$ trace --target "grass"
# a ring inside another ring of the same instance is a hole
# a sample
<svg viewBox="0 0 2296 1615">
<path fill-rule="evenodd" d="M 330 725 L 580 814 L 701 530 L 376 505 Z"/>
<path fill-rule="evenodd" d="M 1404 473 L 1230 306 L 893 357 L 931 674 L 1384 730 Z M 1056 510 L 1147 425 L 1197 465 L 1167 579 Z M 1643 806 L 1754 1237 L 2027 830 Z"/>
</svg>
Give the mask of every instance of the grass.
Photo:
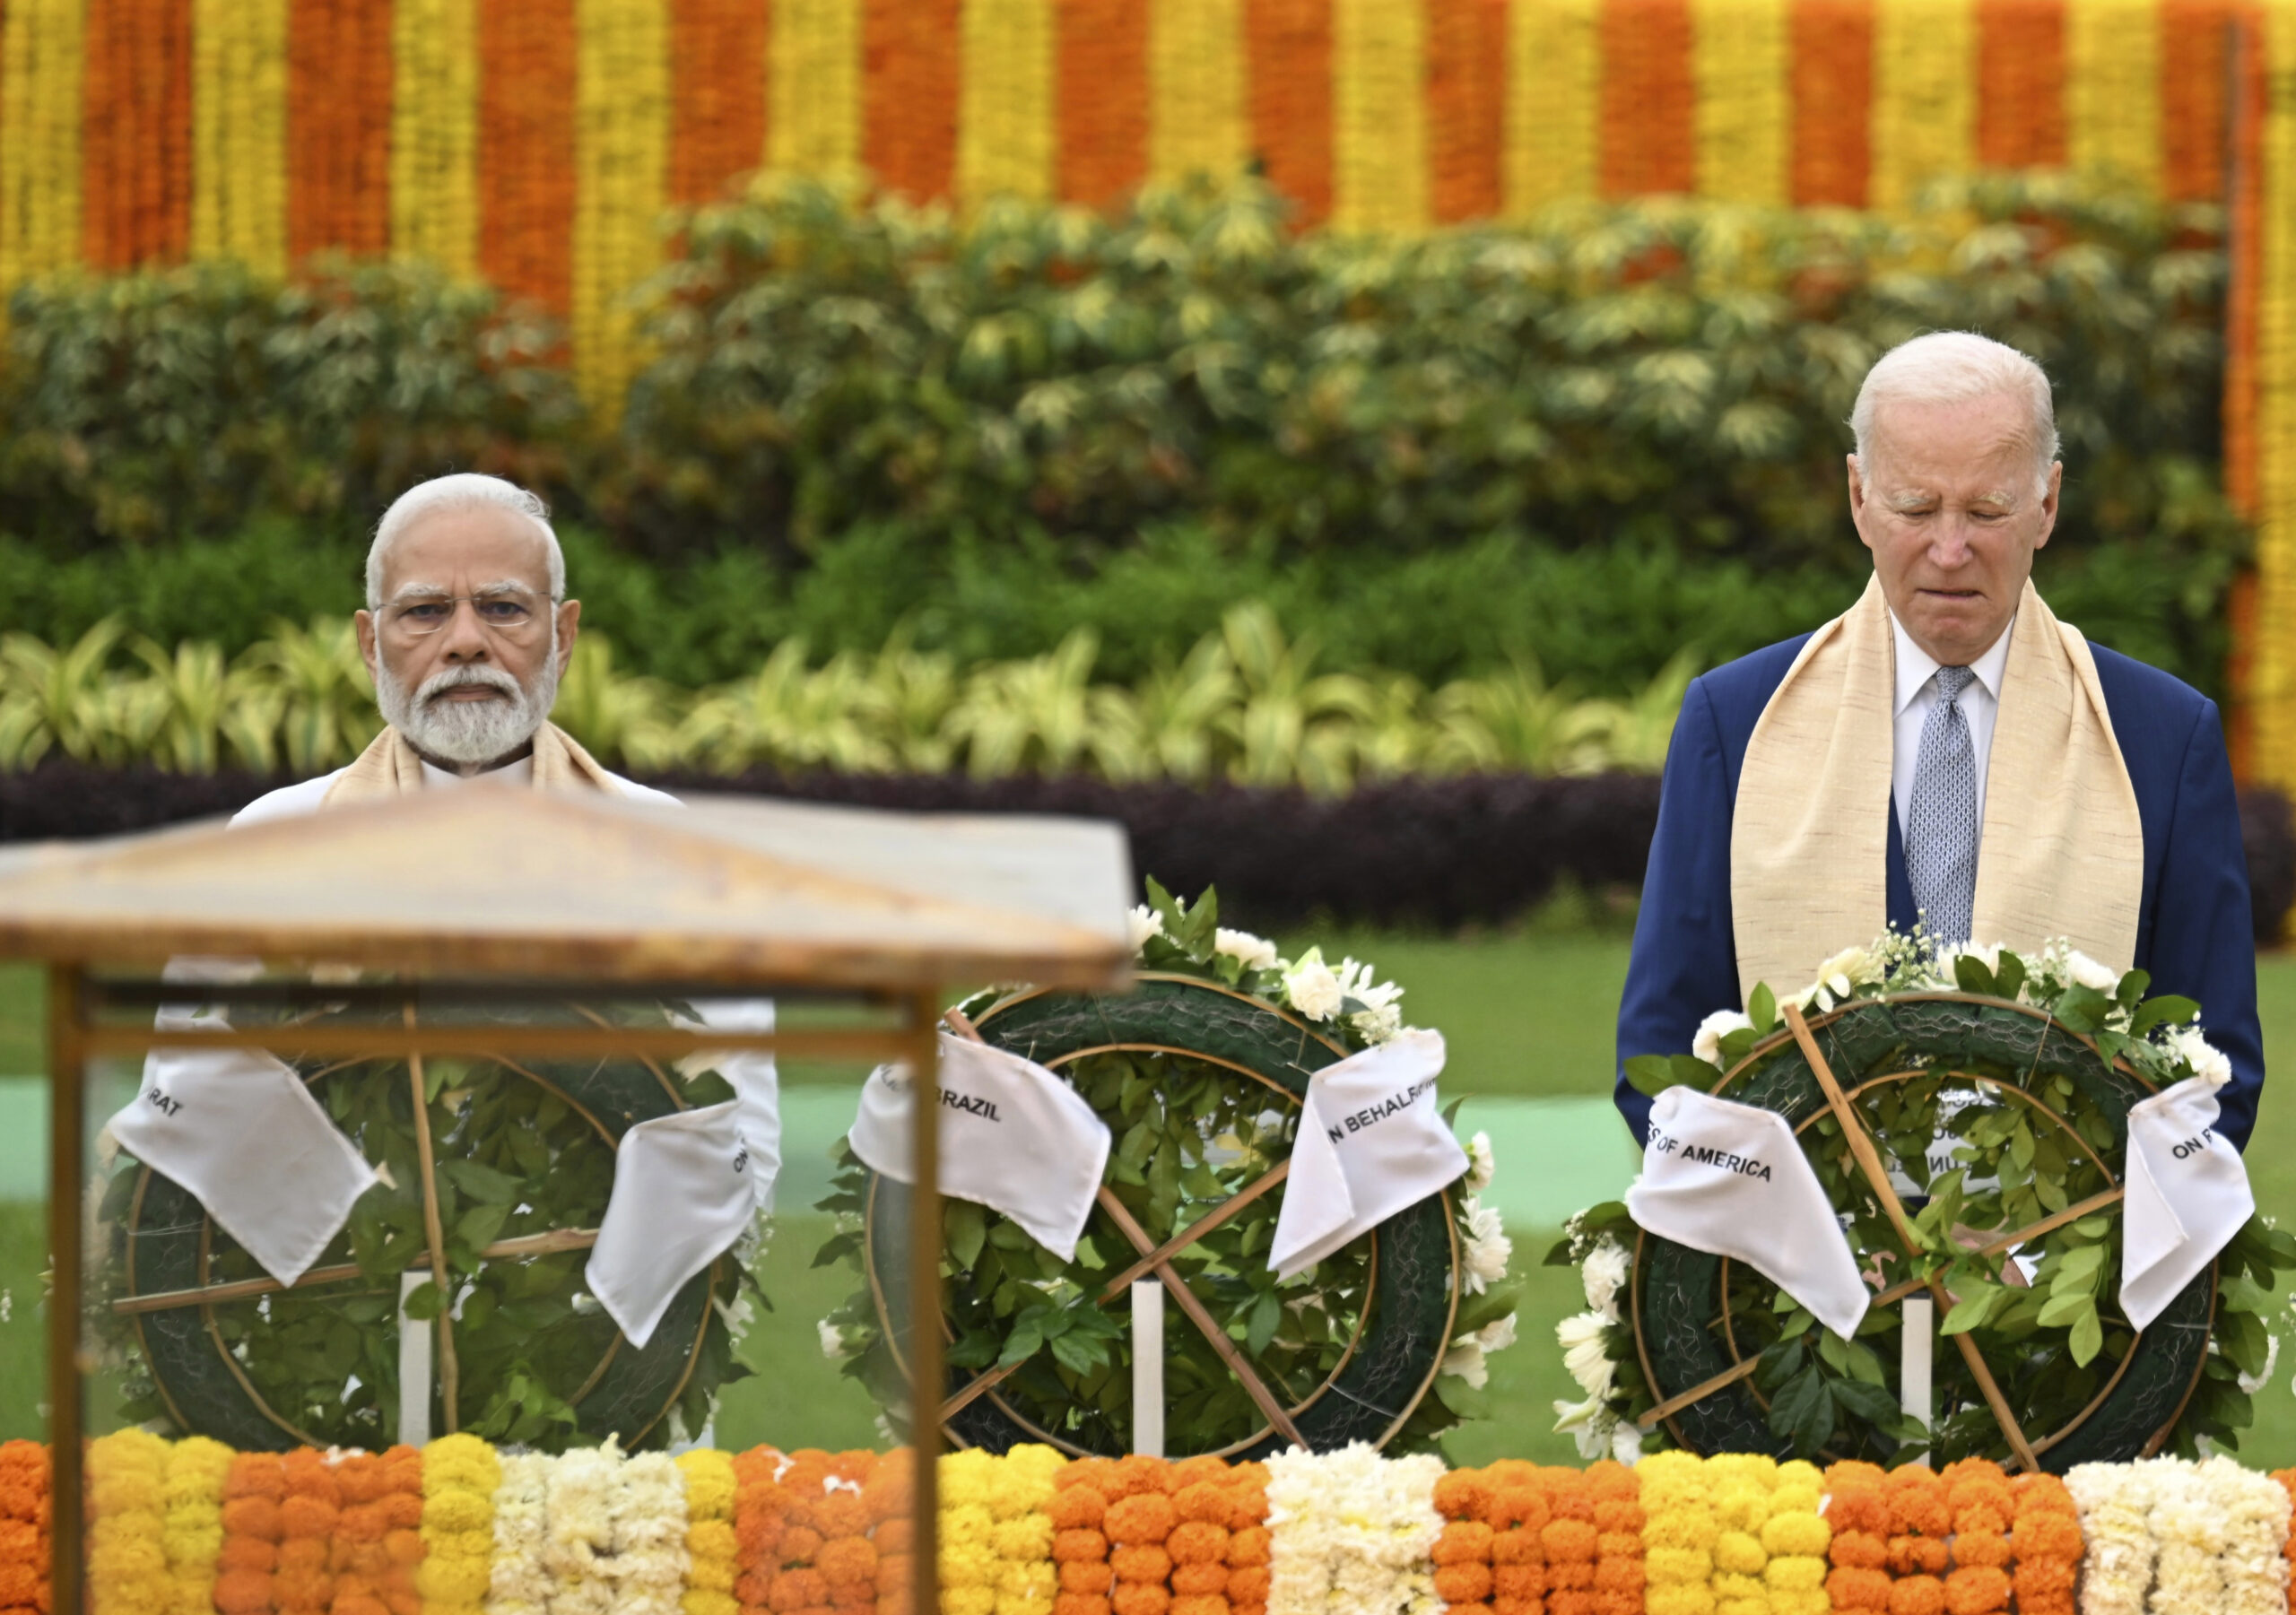
<svg viewBox="0 0 2296 1615">
<path fill-rule="evenodd" d="M 1450 1050 L 1444 1093 L 1562 1098 L 1608 1093 L 1613 1018 L 1628 953 L 1624 937 L 1596 928 L 1456 939 L 1382 933 L 1321 933 L 1328 955 L 1354 952 L 1405 985 L 1411 1020 L 1443 1029 Z M 743 1351 L 755 1373 L 726 1394 L 714 1433 L 719 1445 L 874 1445 L 874 1407 L 819 1350 L 814 1323 L 853 1289 L 850 1268 L 811 1265 L 830 1229 L 827 1219 L 794 1205 L 778 1220 L 760 1275 L 775 1310 L 761 1317 Z M 1583 1306 L 1573 1272 L 1539 1266 L 1554 1230 L 1516 1228 L 1514 1271 L 1526 1283 L 1518 1346 L 1492 1360 L 1493 1418 L 1455 1433 L 1448 1446 L 1455 1461 L 1477 1463 L 1507 1454 L 1559 1463 L 1573 1456 L 1568 1439 L 1552 1434 L 1553 1401 L 1576 1395 L 1552 1341 L 1554 1323 Z M 40 1434 L 39 1402 L 42 1355 L 35 1306 L 43 1248 L 36 1207 L 0 1207 L 0 1287 L 14 1298 L 10 1317 L 0 1324 L 0 1437 Z M 2269 1091 L 2247 1158 L 2259 1207 L 2283 1220 L 2296 1220 L 2296 1102 L 2279 1104 Z M 0 968 L 0 1072 L 40 1070 L 38 979 L 30 971 Z M 2296 1463 L 2295 1351 L 2258 1396 L 2257 1425 L 2241 1447 L 2245 1461 L 2271 1467 Z M 2296 1072 L 2296 956 L 2270 956 L 2258 965 L 2268 1069 Z M 1537 1172 L 1537 1159 L 1510 1159 L 1502 1172 Z"/>
</svg>

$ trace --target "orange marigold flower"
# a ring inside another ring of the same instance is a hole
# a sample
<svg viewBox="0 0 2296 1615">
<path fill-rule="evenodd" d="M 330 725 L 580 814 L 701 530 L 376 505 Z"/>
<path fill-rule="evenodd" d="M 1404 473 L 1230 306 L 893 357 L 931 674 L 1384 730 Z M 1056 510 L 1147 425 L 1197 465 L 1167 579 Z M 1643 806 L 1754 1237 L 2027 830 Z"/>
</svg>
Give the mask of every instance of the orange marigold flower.
<svg viewBox="0 0 2296 1615">
<path fill-rule="evenodd" d="M 1162 1585 L 1170 1574 L 1172 1561 L 1162 1547 L 1134 1545 L 1118 1548 L 1110 1554 L 1110 1564 L 1119 1583 Z"/>
<path fill-rule="evenodd" d="M 1110 1601 L 1105 1597 L 1064 1593 L 1055 1598 L 1053 1615 L 1110 1615 Z"/>
<path fill-rule="evenodd" d="M 1647 1584 L 1647 1576 L 1643 1559 L 1639 1557 L 1606 1557 L 1597 1563 L 1594 1585 L 1597 1591 L 1635 1594 L 1639 1598 Z"/>
<path fill-rule="evenodd" d="M 286 1487 L 284 1472 L 278 1454 L 243 1454 L 235 1456 L 226 1476 L 224 1496 L 228 1498 L 260 1497 L 276 1500 L 284 1496 Z"/>
<path fill-rule="evenodd" d="M 1061 1563 L 1081 1562 L 1106 1559 L 1108 1551 L 1108 1541 L 1100 1531 L 1088 1529 L 1062 1529 L 1056 1532 L 1053 1545 L 1053 1559 Z"/>
<path fill-rule="evenodd" d="M 1496 1565 L 1493 1571 L 1494 1595 L 1500 1599 L 1537 1599 L 1544 1596 L 1548 1585 L 1545 1567 L 1542 1564 Z"/>
<path fill-rule="evenodd" d="M 1924 1536 L 1894 1536 L 1890 1539 L 1890 1569 L 1900 1577 L 1910 1575 L 1943 1575 L 1950 1562 L 1949 1546 L 1943 1538 Z"/>
<path fill-rule="evenodd" d="M 1540 1533 L 1540 1541 L 1547 1563 L 1553 1565 L 1567 1561 L 1592 1561 L 1597 1552 L 1598 1533 L 1590 1523 L 1575 1519 L 1558 1519 L 1551 1521 Z"/>
<path fill-rule="evenodd" d="M 1935 1576 L 1899 1576 L 1892 1581 L 1887 1608 L 1891 1615 L 1944 1615 L 1945 1603 L 1944 1584 Z"/>
<path fill-rule="evenodd" d="M 1833 1537 L 1830 1553 L 1831 1562 L 1836 1566 L 1871 1570 L 1884 1570 L 1890 1559 L 1889 1544 L 1880 1536 L 1866 1531 L 1837 1531 Z"/>
<path fill-rule="evenodd" d="M 1161 1585 L 1128 1583 L 1119 1582 L 1110 1601 L 1115 1615 L 1168 1615 L 1170 1599 L 1170 1592 Z"/>
<path fill-rule="evenodd" d="M 878 1553 L 876 1547 L 865 1538 L 856 1535 L 839 1538 L 826 1542 L 815 1559 L 815 1567 L 831 1582 L 865 1581 L 874 1584 Z"/>
<path fill-rule="evenodd" d="M 1256 1525 L 1232 1531 L 1228 1543 L 1227 1559 L 1231 1567 L 1265 1566 L 1271 1561 L 1272 1533 L 1266 1526 Z"/>
<path fill-rule="evenodd" d="M 1111 1486 L 1103 1489 L 1112 1500 L 1149 1494 L 1161 1494 L 1168 1490 L 1170 1476 L 1170 1466 L 1165 1459 L 1135 1454 L 1115 1461 Z"/>
<path fill-rule="evenodd" d="M 1481 1519 L 1489 1506 L 1491 1489 L 1482 1473 L 1472 1470 L 1455 1470 L 1447 1472 L 1437 1481 L 1432 1501 L 1438 1512 L 1449 1520 Z"/>
<path fill-rule="evenodd" d="M 820 1533 L 807 1526 L 792 1526 L 782 1531 L 777 1552 L 783 1567 L 803 1566 L 812 1563 L 822 1546 L 823 1539 Z"/>
<path fill-rule="evenodd" d="M 1493 1533 L 1491 1548 L 1491 1560 L 1495 1565 L 1543 1565 L 1544 1557 L 1537 1529 L 1526 1525 Z"/>
<path fill-rule="evenodd" d="M 1962 1566 L 1952 1570 L 1944 1582 L 1945 1606 L 1952 1615 L 1990 1615 L 2007 1610 L 2012 1586 L 2009 1576 L 1993 1566 Z"/>
<path fill-rule="evenodd" d="M 1491 1567 L 1475 1563 L 1455 1563 L 1442 1566 L 1435 1572 L 1434 1585 L 1437 1594 L 1448 1603 L 1455 1605 L 1479 1602 L 1490 1597 L 1495 1585 Z"/>
<path fill-rule="evenodd" d="M 1106 1495 L 1113 1495 L 1116 1472 L 1116 1460 L 1095 1457 L 1079 1460 L 1066 1466 L 1056 1473 L 1054 1484 L 1057 1490 L 1083 1485 Z"/>
<path fill-rule="evenodd" d="M 914 1521 L 907 1516 L 886 1519 L 877 1526 L 874 1539 L 881 1556 L 891 1554 L 905 1554 L 912 1550 L 914 1543 Z"/>
<path fill-rule="evenodd" d="M 784 1569 L 773 1577 L 768 1599 L 769 1606 L 779 1615 L 796 1615 L 796 1611 L 823 1605 L 828 1602 L 826 1578 L 817 1570 L 807 1568 Z"/>
<path fill-rule="evenodd" d="M 222 1569 L 215 1581 L 211 1597 L 221 1615 L 268 1615 L 273 1606 L 273 1579 L 270 1573 L 246 1568 Z"/>
<path fill-rule="evenodd" d="M 1103 1559 L 1096 1562 L 1069 1561 L 1059 1566 L 1059 1587 L 1062 1592 L 1101 1595 L 1105 1595 L 1115 1583 L 1114 1570 Z"/>
<path fill-rule="evenodd" d="M 1228 1474 L 1228 1464 L 1219 1457 L 1206 1454 L 1170 1463 L 1167 1474 L 1166 1490 L 1174 1493 L 1197 1484 L 1225 1485 Z"/>
<path fill-rule="evenodd" d="M 1536 1597 L 1525 1599 L 1496 1596 L 1490 1606 L 1495 1611 L 1495 1615 L 1541 1615 L 1544 1608 L 1543 1601 Z"/>
<path fill-rule="evenodd" d="M 1503 1532 L 1517 1525 L 1535 1531 L 1544 1526 L 1551 1516 L 1548 1500 L 1542 1491 L 1533 1486 L 1513 1485 L 1494 1488 L 1484 1519 L 1495 1532 Z"/>
<path fill-rule="evenodd" d="M 249 1536 L 268 1541 L 276 1541 L 284 1533 L 280 1503 L 273 1498 L 258 1495 L 228 1497 L 222 1507 L 222 1526 L 227 1534 Z"/>
<path fill-rule="evenodd" d="M 1889 1611 L 1892 1579 L 1882 1570 L 1861 1567 L 1837 1567 L 1831 1571 L 1826 1581 L 1826 1589 L 1835 1611 Z"/>
<path fill-rule="evenodd" d="M 1165 1540 L 1164 1548 L 1175 1565 L 1220 1563 L 1224 1565 L 1230 1533 L 1225 1525 L 1184 1519 Z"/>
<path fill-rule="evenodd" d="M 1272 1573 L 1265 1565 L 1234 1567 L 1230 1572 L 1226 1593 L 1231 1603 L 1239 1607 L 1248 1603 L 1265 1603 L 1269 1594 Z"/>
<path fill-rule="evenodd" d="M 221 1547 L 218 1563 L 219 1570 L 238 1570 L 261 1574 L 267 1578 L 276 1569 L 278 1550 L 275 1543 L 248 1536 L 237 1536 L 227 1534 Z"/>
<path fill-rule="evenodd" d="M 1230 1615 L 1230 1607 L 1224 1596 L 1214 1594 L 1176 1595 L 1170 1605 L 1170 1615 Z"/>
<path fill-rule="evenodd" d="M 1268 1515 L 1268 1504 L 1265 1486 L 1231 1488 L 1233 1507 L 1227 1523 L 1232 1532 L 1241 1532 L 1264 1525 Z"/>
<path fill-rule="evenodd" d="M 1175 1563 L 1169 1585 L 1176 1598 L 1219 1595 L 1224 1606 L 1230 1571 L 1224 1564 L 1214 1562 Z"/>
<path fill-rule="evenodd" d="M 1064 1531 L 1099 1527 L 1108 1507 L 1107 1500 L 1100 1491 L 1088 1486 L 1078 1485 L 1057 1489 L 1043 1505 L 1043 1511 L 1057 1530 Z"/>
<path fill-rule="evenodd" d="M 1172 1500 L 1179 1520 L 1185 1523 L 1204 1523 L 1217 1525 L 1224 1531 L 1231 1513 L 1232 1506 L 1227 1487 L 1197 1481 L 1173 1493 Z"/>
<path fill-rule="evenodd" d="M 1481 1519 L 1455 1519 L 1442 1528 L 1432 1550 L 1432 1559 L 1438 1566 L 1465 1563 L 1487 1563 L 1491 1560 L 1493 1533 Z"/>
<path fill-rule="evenodd" d="M 1102 1523 L 1102 1530 L 1111 1541 L 1127 1545 L 1161 1543 L 1178 1521 L 1171 1500 L 1158 1491 L 1126 1496 L 1110 1506 Z"/>
</svg>

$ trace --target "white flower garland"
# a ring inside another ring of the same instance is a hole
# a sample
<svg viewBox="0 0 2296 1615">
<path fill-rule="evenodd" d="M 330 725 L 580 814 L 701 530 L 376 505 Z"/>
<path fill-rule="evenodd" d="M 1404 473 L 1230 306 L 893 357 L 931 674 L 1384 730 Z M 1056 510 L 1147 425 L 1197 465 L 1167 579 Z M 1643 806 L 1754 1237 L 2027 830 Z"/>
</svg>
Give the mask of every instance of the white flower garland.
<svg viewBox="0 0 2296 1615">
<path fill-rule="evenodd" d="M 684 1477 L 669 1454 L 657 1452 L 631 1455 L 622 1466 L 622 1488 L 613 1523 L 614 1559 L 609 1570 L 613 1585 L 613 1609 L 620 1615 L 679 1615 L 691 1559 L 685 1542 L 689 1524 Z"/>
<path fill-rule="evenodd" d="M 2157 1552 L 2151 1524 L 2155 1471 L 2148 1464 L 2091 1463 L 2073 1467 L 2065 1481 L 2079 1512 L 2084 1550 L 2080 1585 L 2081 1615 L 2144 1615 Z"/>
<path fill-rule="evenodd" d="M 2222 1519 L 2226 1543 L 2222 1563 L 2223 1601 L 2220 1607 L 2234 1615 L 2275 1615 L 2287 1608 L 2289 1566 L 2283 1553 L 2291 1531 L 2291 1497 L 2284 1487 L 2266 1474 L 2247 1470 L 2230 1458 L 2216 1454 L 2198 1464 L 2197 1472 L 2206 1480 L 2211 1506 Z"/>
<path fill-rule="evenodd" d="M 1609 1457 L 1631 1464 L 1640 1453 L 1641 1432 L 1613 1406 L 1616 1366 L 1607 1351 L 1605 1333 L 1622 1322 L 1620 1301 L 1631 1263 L 1628 1251 L 1607 1232 L 1598 1238 L 1579 1264 L 1587 1311 L 1561 1319 L 1556 1326 L 1558 1343 L 1563 1348 L 1565 1367 L 1586 1397 L 1580 1402 L 1555 1400 L 1556 1431 L 1571 1433 L 1581 1458 L 1590 1461 Z"/>
<path fill-rule="evenodd" d="M 617 1445 L 611 1437 L 602 1448 L 570 1450 L 559 1457 L 551 1471 L 546 1496 L 548 1516 L 544 1566 L 553 1579 L 550 1605 L 551 1615 L 613 1615 L 618 1606 L 609 1565 L 614 1544 L 615 1515 L 622 1493 L 622 1457 Z"/>
<path fill-rule="evenodd" d="M 547 1495 L 554 1458 L 542 1453 L 505 1454 L 500 1457 L 501 1480 L 494 1497 L 494 1553 L 485 1608 L 487 1615 L 548 1615 L 553 1582 L 544 1564 L 548 1526 Z"/>
<path fill-rule="evenodd" d="M 1444 1472 L 1443 1461 L 1431 1454 L 1386 1460 L 1368 1444 L 1355 1443 L 1336 1453 L 1313 1454 L 1295 1448 L 1267 1460 L 1271 1563 L 1267 1615 L 1438 1615 L 1443 1605 L 1434 1588 L 1431 1553 L 1445 1522 L 1433 1506 L 1434 1487 Z"/>
<path fill-rule="evenodd" d="M 2207 1611 L 2211 1615 L 2281 1615 L 2288 1607 L 2288 1567 L 2283 1553 L 2290 1531 L 2290 1497 L 2278 1482 L 2220 1455 L 2198 1463 L 2171 1458 L 2078 1465 L 2065 1477 L 2080 1514 L 2085 1549 L 2080 1583 L 2081 1615 L 2180 1615 L 2184 1611 Z"/>
</svg>

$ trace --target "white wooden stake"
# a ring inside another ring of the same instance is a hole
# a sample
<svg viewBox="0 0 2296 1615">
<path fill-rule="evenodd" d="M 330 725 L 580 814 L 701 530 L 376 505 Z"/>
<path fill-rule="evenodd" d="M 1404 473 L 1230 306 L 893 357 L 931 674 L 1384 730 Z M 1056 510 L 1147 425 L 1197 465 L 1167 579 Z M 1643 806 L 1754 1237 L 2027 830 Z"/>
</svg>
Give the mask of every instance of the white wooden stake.
<svg viewBox="0 0 2296 1615">
<path fill-rule="evenodd" d="M 1133 1410 L 1133 1453 L 1159 1457 L 1164 1456 L 1165 1396 L 1163 1351 L 1164 1285 L 1157 1279 L 1136 1281 L 1130 1287 L 1132 1316 Z"/>
<path fill-rule="evenodd" d="M 1934 1301 L 1927 1296 L 1909 1296 L 1903 1301 L 1900 1383 L 1902 1410 L 1929 1430 L 1934 1425 L 1933 1361 L 1935 1315 Z"/>
<path fill-rule="evenodd" d="M 409 1318 L 405 1314 L 405 1303 L 414 1290 L 431 1281 L 431 1272 L 426 1268 L 406 1270 L 402 1273 L 399 1333 L 399 1417 L 397 1440 L 400 1444 L 421 1448 L 430 1441 L 435 1321 Z"/>
</svg>

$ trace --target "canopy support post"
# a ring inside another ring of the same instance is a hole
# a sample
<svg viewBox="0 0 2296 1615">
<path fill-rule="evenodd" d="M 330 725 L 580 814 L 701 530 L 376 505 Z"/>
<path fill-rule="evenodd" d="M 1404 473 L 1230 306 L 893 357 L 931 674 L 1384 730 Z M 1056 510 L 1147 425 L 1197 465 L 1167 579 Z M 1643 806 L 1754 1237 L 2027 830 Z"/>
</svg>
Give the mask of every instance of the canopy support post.
<svg viewBox="0 0 2296 1615">
<path fill-rule="evenodd" d="M 910 1336 L 906 1354 L 910 1372 L 910 1419 L 915 1461 L 910 1615 L 932 1615 L 938 1606 L 937 1551 L 937 1461 L 943 1433 L 938 1411 L 945 1391 L 940 1275 L 943 1235 L 938 1179 L 938 1033 L 941 1007 L 937 992 L 923 991 L 910 994 L 906 1028 L 912 1098 L 912 1193 L 910 1197 L 909 1269 Z"/>
<path fill-rule="evenodd" d="M 83 1289 L 82 1220 L 79 1211 L 85 1110 L 81 1029 L 82 968 L 59 960 L 49 967 L 48 986 L 49 1093 L 49 1171 L 48 1217 L 53 1279 L 47 1324 L 51 1480 L 50 1615 L 81 1615 L 83 1602 L 81 1543 L 84 1541 L 83 1351 L 81 1324 Z"/>
</svg>

